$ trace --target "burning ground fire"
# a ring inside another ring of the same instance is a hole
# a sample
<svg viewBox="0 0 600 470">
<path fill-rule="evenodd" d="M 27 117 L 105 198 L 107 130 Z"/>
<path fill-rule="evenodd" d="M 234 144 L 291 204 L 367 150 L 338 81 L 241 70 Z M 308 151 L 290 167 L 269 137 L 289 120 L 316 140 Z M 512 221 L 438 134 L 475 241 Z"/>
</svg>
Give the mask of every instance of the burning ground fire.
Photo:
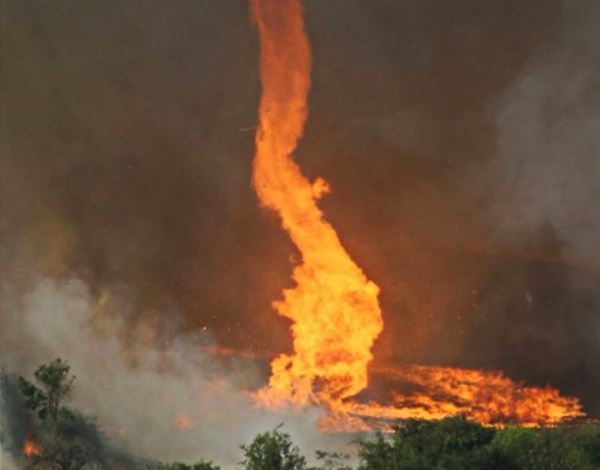
<svg viewBox="0 0 600 470">
<path fill-rule="evenodd" d="M 437 367 L 412 365 L 403 368 L 378 370 L 374 372 L 395 380 L 400 384 L 409 385 L 412 391 L 405 392 L 391 392 L 393 405 L 385 406 L 375 403 L 362 403 L 352 402 L 344 403 L 344 413 L 368 423 L 364 429 L 372 427 L 385 428 L 390 420 L 399 420 L 412 418 L 429 419 L 438 419 L 449 416 L 462 415 L 481 423 L 491 425 L 518 424 L 522 426 L 555 425 L 562 421 L 578 418 L 583 415 L 578 399 L 561 396 L 557 390 L 550 388 L 528 387 L 512 381 L 499 371 L 489 371 L 471 370 L 447 367 Z M 339 425 L 335 420 L 330 423 L 332 429 L 336 429 Z M 353 419 L 354 426 L 359 426 L 359 422 Z"/>
<path fill-rule="evenodd" d="M 262 205 L 278 213 L 281 223 L 302 255 L 302 262 L 293 269 L 295 287 L 284 291 L 282 300 L 273 303 L 278 314 L 291 319 L 294 353 L 277 356 L 272 362 L 269 386 L 257 392 L 256 399 L 264 407 L 304 406 L 317 403 L 330 410 L 330 416 L 321 423 L 326 430 L 361 430 L 373 428 L 375 420 L 418 418 L 438 418 L 462 413 L 484 424 L 518 423 L 524 425 L 553 424 L 583 415 L 578 399 L 562 397 L 555 389 L 527 387 L 513 382 L 498 372 L 415 366 L 385 371 L 386 375 L 413 385 L 417 391 L 393 394 L 393 404 L 361 403 L 352 398 L 368 386 L 368 366 L 372 358 L 372 346 L 384 327 L 378 299 L 379 289 L 363 272 L 346 251 L 333 227 L 325 220 L 317 202 L 330 188 L 320 177 L 312 182 L 305 177 L 293 159 L 293 153 L 302 134 L 307 116 L 307 101 L 312 63 L 310 46 L 304 28 L 302 5 L 299 0 L 251 0 L 251 10 L 259 32 L 261 49 L 260 74 L 262 84 L 253 178 L 254 187 Z"/>
</svg>

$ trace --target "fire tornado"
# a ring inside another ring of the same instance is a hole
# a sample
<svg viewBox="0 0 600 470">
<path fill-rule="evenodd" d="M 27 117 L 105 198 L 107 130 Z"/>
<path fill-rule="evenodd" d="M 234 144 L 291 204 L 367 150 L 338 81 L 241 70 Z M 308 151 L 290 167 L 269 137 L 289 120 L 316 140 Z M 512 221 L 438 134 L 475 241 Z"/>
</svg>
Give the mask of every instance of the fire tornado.
<svg viewBox="0 0 600 470">
<path fill-rule="evenodd" d="M 254 19 L 258 27 L 261 47 L 260 73 L 262 89 L 259 111 L 260 124 L 256 137 L 253 183 L 261 203 L 279 214 L 283 226 L 301 253 L 302 261 L 294 270 L 295 288 L 284 290 L 284 299 L 274 303 L 275 310 L 292 321 L 294 354 L 278 356 L 273 362 L 268 395 L 270 399 L 284 399 L 299 405 L 314 401 L 333 403 L 356 394 L 367 386 L 367 366 L 372 357 L 371 348 L 383 325 L 378 299 L 379 288 L 366 277 L 344 248 L 335 230 L 324 218 L 316 202 L 329 188 L 322 178 L 311 183 L 293 160 L 293 153 L 302 134 L 307 115 L 307 96 L 310 88 L 311 52 L 304 28 L 301 3 L 296 0 L 254 0 L 251 5 Z"/>
<path fill-rule="evenodd" d="M 284 291 L 282 299 L 272 304 L 279 314 L 291 320 L 294 352 L 276 357 L 271 364 L 272 371 L 268 387 L 258 393 L 257 400 L 265 406 L 323 404 L 332 412 L 332 419 L 324 424 L 330 429 L 369 428 L 365 423 L 369 418 L 437 418 L 460 413 L 487 424 L 514 422 L 522 424 L 552 424 L 582 415 L 579 400 L 562 396 L 555 389 L 530 387 L 510 381 L 499 372 L 455 369 L 446 367 L 412 366 L 388 371 L 387 375 L 416 386 L 416 391 L 408 395 L 394 394 L 393 404 L 360 403 L 351 399 L 368 385 L 367 367 L 372 358 L 371 348 L 384 327 L 378 299 L 379 287 L 370 281 L 344 248 L 334 228 L 325 219 L 316 202 L 330 189 L 326 182 L 319 178 L 311 182 L 302 173 L 293 156 L 305 125 L 312 62 L 310 47 L 304 28 L 302 5 L 299 0 L 251 0 L 252 15 L 259 32 L 261 52 L 260 73 L 262 88 L 253 172 L 253 184 L 262 205 L 278 213 L 282 225 L 300 252 L 302 261 L 293 270 L 294 287 Z"/>
</svg>

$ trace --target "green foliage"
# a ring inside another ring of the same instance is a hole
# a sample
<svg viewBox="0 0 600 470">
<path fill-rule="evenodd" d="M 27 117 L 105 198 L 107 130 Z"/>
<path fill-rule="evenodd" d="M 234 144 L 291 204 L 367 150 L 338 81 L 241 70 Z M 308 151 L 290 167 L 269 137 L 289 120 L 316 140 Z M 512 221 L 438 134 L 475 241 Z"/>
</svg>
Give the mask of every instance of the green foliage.
<svg viewBox="0 0 600 470">
<path fill-rule="evenodd" d="M 364 440 L 359 443 L 359 450 L 358 454 L 362 464 L 359 468 L 365 470 L 369 469 L 384 470 L 395 468 L 395 457 L 394 446 L 390 440 L 386 439 L 382 433 L 378 432 L 373 438 Z M 409 460 L 413 460 L 415 456 L 406 456 Z"/>
<path fill-rule="evenodd" d="M 494 447 L 511 461 L 515 468 L 526 470 L 556 469 L 565 470 L 575 469 L 582 470 L 600 469 L 600 427 L 596 425 L 588 425 L 579 427 L 567 427 L 528 429 L 516 427 L 506 428 L 498 431 L 494 440 Z"/>
<path fill-rule="evenodd" d="M 367 470 L 526 470 L 585 470 L 600 469 L 600 426 L 594 425 L 578 427 L 534 428 L 510 427 L 498 430 L 484 427 L 461 418 L 448 418 L 437 421 L 410 421 L 398 428 L 392 436 L 377 435 L 359 443 L 360 470 Z"/>
<path fill-rule="evenodd" d="M 599 467 L 593 464 L 592 460 L 580 441 L 578 430 L 566 428 L 556 428 L 554 429 L 543 429 L 537 430 L 531 449 L 526 453 L 520 456 L 521 467 L 525 470 L 550 469 L 573 470 L 591 470 Z"/>
<path fill-rule="evenodd" d="M 202 460 L 192 464 L 187 464 L 179 462 L 176 462 L 167 466 L 168 470 L 220 470 L 220 467 L 215 465 L 211 462 L 206 460 Z"/>
<path fill-rule="evenodd" d="M 53 424 L 57 425 L 60 415 L 62 402 L 70 395 L 75 377 L 69 376 L 70 366 L 63 359 L 58 358 L 51 362 L 38 367 L 34 374 L 36 380 L 39 386 L 29 381 L 22 377 L 19 377 L 21 391 L 25 400 L 25 406 L 34 411 L 37 411 L 39 418 L 43 420 L 50 419 Z"/>
<path fill-rule="evenodd" d="M 41 447 L 41 453 L 30 458 L 31 468 L 52 468 L 67 470 L 85 468 L 103 469 L 107 467 L 105 460 L 104 440 L 94 420 L 63 406 L 64 401 L 70 396 L 75 378 L 69 374 L 70 368 L 69 364 L 59 358 L 49 363 L 39 366 L 34 375 L 36 384 L 19 376 L 19 387 L 24 400 L 24 406 L 36 413 L 39 419 L 34 433 Z"/>
<path fill-rule="evenodd" d="M 410 420 L 397 428 L 392 436 L 387 438 L 380 433 L 373 438 L 360 442 L 359 447 L 360 469 L 369 470 L 428 470 L 437 469 L 441 470 L 492 469 L 509 469 L 507 459 L 490 446 L 496 431 L 471 422 L 461 417 L 443 419 L 438 421 Z"/>
<path fill-rule="evenodd" d="M 580 427 L 577 429 L 573 438 L 578 444 L 581 449 L 588 455 L 591 463 L 596 468 L 600 468 L 600 425 L 586 425 Z"/>
<path fill-rule="evenodd" d="M 432 456 L 433 459 L 438 459 L 441 455 L 448 454 L 463 453 L 491 442 L 495 434 L 494 430 L 469 421 L 461 417 L 448 418 L 437 421 L 428 421 L 412 420 L 407 422 L 405 426 L 397 428 L 393 438 L 395 442 L 414 449 L 423 451 Z"/>
<path fill-rule="evenodd" d="M 272 431 L 260 434 L 253 440 L 251 444 L 241 446 L 245 458 L 242 464 L 246 470 L 303 470 L 307 469 L 306 461 L 305 457 L 300 454 L 298 447 L 294 446 L 288 434 L 279 431 L 281 425 Z"/>
<path fill-rule="evenodd" d="M 67 470 L 78 470 L 83 468 L 98 469 L 108 469 L 106 464 L 102 448 L 97 447 L 83 436 L 70 437 L 59 434 L 53 435 L 45 435 L 42 439 L 42 454 L 33 458 L 37 465 L 35 468 L 47 468 Z"/>
<path fill-rule="evenodd" d="M 536 434 L 537 430 L 532 428 L 523 428 L 515 426 L 505 428 L 498 431 L 495 436 L 493 442 L 493 447 L 510 461 L 515 468 L 528 468 L 524 466 L 536 440 Z"/>
</svg>

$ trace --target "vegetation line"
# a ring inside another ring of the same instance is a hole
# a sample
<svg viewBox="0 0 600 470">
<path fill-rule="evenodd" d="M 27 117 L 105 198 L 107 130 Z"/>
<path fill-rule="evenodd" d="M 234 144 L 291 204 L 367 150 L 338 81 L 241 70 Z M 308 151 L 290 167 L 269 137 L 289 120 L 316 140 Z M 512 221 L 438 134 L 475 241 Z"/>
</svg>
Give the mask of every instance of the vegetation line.
<svg viewBox="0 0 600 470">
<path fill-rule="evenodd" d="M 356 442 L 353 455 L 318 450 L 314 460 L 317 465 L 311 465 L 281 426 L 258 435 L 249 444 L 240 445 L 241 454 L 239 468 L 247 470 L 520 470 L 587 470 L 600 469 L 600 424 L 586 424 L 543 428 L 506 427 L 502 429 L 488 428 L 459 416 L 435 421 L 411 420 L 404 422 L 389 434 L 375 433 Z M 66 405 L 75 383 L 69 364 L 60 358 L 38 367 L 32 380 L 4 373 L 0 376 L 2 431 L 0 442 L 3 453 L 11 454 L 19 468 L 62 470 L 146 469 L 151 470 L 218 470 L 220 466 L 211 461 L 201 460 L 194 463 L 165 463 L 134 456 L 114 449 L 108 437 L 101 432 L 95 420 Z"/>
</svg>

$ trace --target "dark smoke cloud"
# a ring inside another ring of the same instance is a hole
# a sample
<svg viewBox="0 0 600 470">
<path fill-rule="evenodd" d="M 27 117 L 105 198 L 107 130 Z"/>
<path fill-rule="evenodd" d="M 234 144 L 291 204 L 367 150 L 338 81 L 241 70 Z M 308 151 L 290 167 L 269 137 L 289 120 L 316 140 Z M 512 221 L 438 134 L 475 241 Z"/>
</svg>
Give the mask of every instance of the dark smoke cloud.
<svg viewBox="0 0 600 470">
<path fill-rule="evenodd" d="M 177 8 L 158 2 L 65 2 L 60 5 L 34 2 L 7 2 L 3 54 L 4 138 L 3 206 L 7 259 L 9 266 L 30 267 L 58 277 L 74 271 L 96 285 L 121 280 L 138 289 L 140 302 L 152 305 L 174 302 L 185 305 L 191 325 L 216 324 L 237 343 L 247 338 L 238 319 L 251 311 L 257 317 L 269 313 L 269 303 L 287 277 L 287 246 L 276 253 L 280 266 L 267 261 L 273 256 L 270 238 L 285 240 L 274 225 L 265 224 L 249 186 L 253 133 L 240 130 L 254 125 L 259 88 L 256 71 L 256 45 L 244 2 L 231 2 L 216 8 L 213 2 L 180 2 Z"/>
<path fill-rule="evenodd" d="M 600 195 L 600 71 L 598 22 L 600 18 L 600 6 L 596 1 L 565 2 L 559 35 L 554 42 L 540 45 L 500 97 L 489 104 L 489 111 L 494 120 L 496 150 L 492 159 L 478 169 L 486 187 L 480 190 L 486 201 L 487 219 L 494 242 L 534 255 L 538 263 L 499 263 L 481 298 L 481 310 L 487 317 L 476 326 L 472 341 L 482 363 L 491 360 L 521 377 L 542 383 L 549 381 L 574 394 L 581 395 L 593 416 L 600 414 L 600 374 L 597 366 L 600 361 L 600 213 L 596 208 Z M 544 264 L 540 262 L 542 253 L 554 261 L 562 259 L 568 262 Z"/>
<path fill-rule="evenodd" d="M 377 363 L 422 362 L 504 369 L 517 378 L 536 383 L 550 382 L 586 399 L 587 408 L 600 415 L 598 364 L 598 212 L 594 206 L 600 186 L 598 159 L 598 7 L 594 1 L 563 2 L 556 0 L 482 2 L 329 0 L 306 2 L 308 29 L 315 59 L 308 125 L 297 155 L 308 176 L 325 176 L 334 190 L 321 204 L 351 253 L 381 287 L 386 328 L 376 348 Z M 36 288 L 40 275 L 51 280 L 78 278 L 97 300 L 107 289 L 128 304 L 121 312 L 133 323 L 145 312 L 178 317 L 173 334 L 209 327 L 220 345 L 278 352 L 290 346 L 287 324 L 272 313 L 270 304 L 290 282 L 290 257 L 295 251 L 273 215 L 261 211 L 249 183 L 259 93 L 257 40 L 244 1 L 35 2 L 10 0 L 3 3 L 2 94 L 2 218 L 3 280 L 14 291 L 15 305 L 2 315 L 18 315 L 20 302 Z"/>
</svg>

